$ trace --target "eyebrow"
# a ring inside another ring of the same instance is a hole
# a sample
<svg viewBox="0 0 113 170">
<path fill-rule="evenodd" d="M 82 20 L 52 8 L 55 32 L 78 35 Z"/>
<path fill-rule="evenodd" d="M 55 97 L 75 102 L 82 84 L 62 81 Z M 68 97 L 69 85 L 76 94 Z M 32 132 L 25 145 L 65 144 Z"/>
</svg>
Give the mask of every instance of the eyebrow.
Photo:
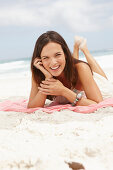
<svg viewBox="0 0 113 170">
<path fill-rule="evenodd" d="M 63 52 L 61 51 L 57 52 L 54 54 L 58 54 Z M 50 57 L 48 56 L 43 56 L 40 58 L 46 57 Z"/>
<path fill-rule="evenodd" d="M 61 50 L 60 52 L 56 52 L 55 54 L 62 53 Z"/>
<path fill-rule="evenodd" d="M 44 55 L 46 56 L 41 56 L 41 58 L 50 57 L 48 56 Z"/>
</svg>

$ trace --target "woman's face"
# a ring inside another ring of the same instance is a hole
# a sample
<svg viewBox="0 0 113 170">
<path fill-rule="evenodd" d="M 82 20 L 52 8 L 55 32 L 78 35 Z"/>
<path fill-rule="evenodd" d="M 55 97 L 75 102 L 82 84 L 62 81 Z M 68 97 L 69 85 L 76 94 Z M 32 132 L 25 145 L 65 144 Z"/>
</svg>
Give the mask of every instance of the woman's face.
<svg viewBox="0 0 113 170">
<path fill-rule="evenodd" d="M 56 77 L 61 76 L 62 72 L 63 73 L 65 66 L 66 62 L 65 55 L 62 48 L 60 44 L 53 42 L 51 42 L 49 43 L 43 47 L 41 54 L 41 57 L 43 65 L 46 70 L 51 73 L 51 75 L 55 76 Z"/>
</svg>

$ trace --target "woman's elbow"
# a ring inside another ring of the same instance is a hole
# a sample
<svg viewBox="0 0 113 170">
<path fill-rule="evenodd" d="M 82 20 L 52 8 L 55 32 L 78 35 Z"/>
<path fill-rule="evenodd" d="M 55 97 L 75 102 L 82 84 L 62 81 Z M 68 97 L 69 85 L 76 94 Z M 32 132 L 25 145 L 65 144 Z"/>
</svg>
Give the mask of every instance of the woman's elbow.
<svg viewBox="0 0 113 170">
<path fill-rule="evenodd" d="M 32 102 L 28 102 L 27 107 L 27 109 L 34 108 L 35 108 L 35 107 Z"/>
<path fill-rule="evenodd" d="M 44 104 L 36 104 L 28 103 L 27 108 L 27 109 L 40 107 L 44 107 Z"/>
<path fill-rule="evenodd" d="M 103 101 L 103 97 L 99 97 L 95 102 L 98 104 L 99 103 Z"/>
<path fill-rule="evenodd" d="M 28 109 L 32 108 L 30 103 L 27 104 L 27 109 Z"/>
</svg>

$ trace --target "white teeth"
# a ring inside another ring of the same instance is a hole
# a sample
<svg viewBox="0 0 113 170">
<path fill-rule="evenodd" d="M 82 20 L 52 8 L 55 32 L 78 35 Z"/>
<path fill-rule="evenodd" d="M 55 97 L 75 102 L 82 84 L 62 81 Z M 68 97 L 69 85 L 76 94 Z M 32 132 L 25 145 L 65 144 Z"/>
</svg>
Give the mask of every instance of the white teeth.
<svg viewBox="0 0 113 170">
<path fill-rule="evenodd" d="M 54 70 L 59 68 L 59 66 L 52 68 L 52 67 L 50 68 Z"/>
</svg>

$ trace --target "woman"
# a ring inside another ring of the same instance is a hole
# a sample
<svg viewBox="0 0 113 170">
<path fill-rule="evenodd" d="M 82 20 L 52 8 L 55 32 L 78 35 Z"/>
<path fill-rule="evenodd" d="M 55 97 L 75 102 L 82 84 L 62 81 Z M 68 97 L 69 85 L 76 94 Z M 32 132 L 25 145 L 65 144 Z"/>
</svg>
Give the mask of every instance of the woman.
<svg viewBox="0 0 113 170">
<path fill-rule="evenodd" d="M 101 92 L 95 81 L 93 77 L 93 72 L 95 72 L 106 78 L 106 75 L 97 63 L 92 57 L 89 52 L 87 48 L 85 39 L 84 39 L 80 37 L 76 37 L 76 41 L 74 46 L 74 50 L 73 57 L 64 39 L 56 32 L 52 31 L 48 31 L 40 36 L 37 41 L 35 46 L 31 63 L 32 79 L 32 86 L 28 104 L 28 108 L 39 107 L 43 107 L 47 98 L 50 99 L 54 99 L 56 100 L 58 104 L 68 103 L 72 103 L 74 105 L 88 105 L 98 103 L 102 101 L 103 99 Z M 78 60 L 78 55 L 79 49 L 81 49 L 85 55 L 88 62 L 88 64 L 85 62 Z M 85 95 L 85 96 L 80 93 L 80 91 L 84 91 Z"/>
</svg>

